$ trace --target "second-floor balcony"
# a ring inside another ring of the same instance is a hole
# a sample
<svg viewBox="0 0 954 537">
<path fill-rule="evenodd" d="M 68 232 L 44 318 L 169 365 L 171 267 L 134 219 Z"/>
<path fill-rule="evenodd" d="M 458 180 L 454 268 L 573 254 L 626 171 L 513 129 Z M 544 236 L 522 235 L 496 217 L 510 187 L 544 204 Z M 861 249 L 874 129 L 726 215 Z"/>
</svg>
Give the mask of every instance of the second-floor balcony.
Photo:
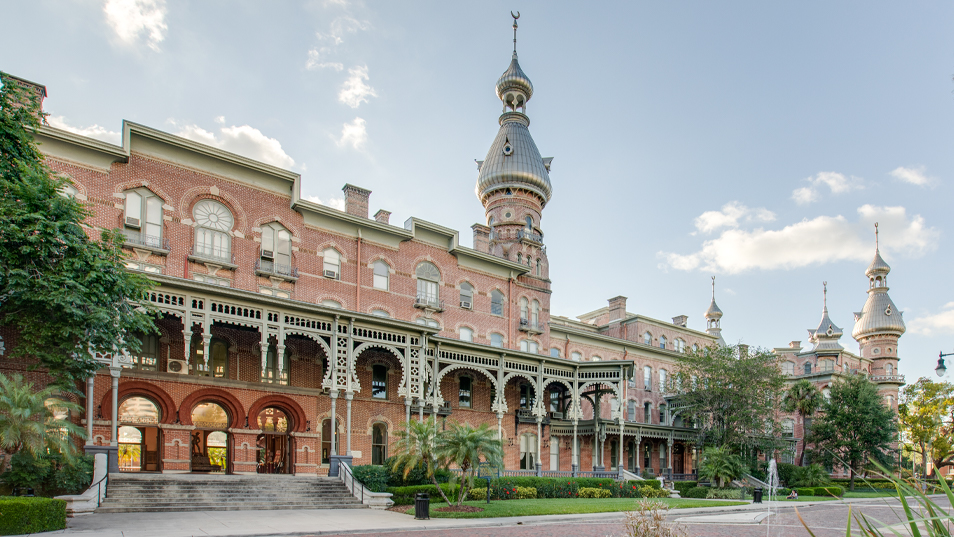
<svg viewBox="0 0 954 537">
<path fill-rule="evenodd" d="M 262 276 L 275 277 L 288 281 L 296 281 L 299 276 L 298 269 L 294 267 L 277 263 L 271 260 L 265 259 L 256 260 L 255 267 L 255 273 Z"/>
<path fill-rule="evenodd" d="M 517 232 L 517 238 L 520 240 L 526 240 L 541 244 L 543 243 L 543 237 L 542 235 L 526 229 Z"/>
<path fill-rule="evenodd" d="M 420 293 L 415 296 L 414 307 L 417 308 L 435 311 L 444 311 L 444 302 L 434 295 Z"/>
<path fill-rule="evenodd" d="M 519 330 L 530 333 L 534 333 L 538 334 L 543 332 L 542 324 L 537 321 L 531 319 L 527 319 L 521 318 L 519 322 Z"/>
<path fill-rule="evenodd" d="M 429 404 L 422 405 L 418 402 L 411 405 L 410 410 L 412 415 L 420 413 L 423 408 L 423 413 L 429 415 L 433 413 L 433 406 Z M 439 416 L 449 416 L 454 412 L 449 402 L 445 402 L 440 406 L 438 407 L 437 414 Z"/>
<path fill-rule="evenodd" d="M 904 375 L 893 375 L 872 375 L 868 378 L 873 382 L 878 383 L 890 383 L 903 384 L 905 383 L 905 379 Z"/>
<path fill-rule="evenodd" d="M 140 232 L 126 229 L 123 233 L 125 237 L 124 247 L 139 248 L 148 250 L 159 255 L 167 255 L 170 251 L 170 244 L 169 240 L 164 238 L 145 234 Z"/>
<path fill-rule="evenodd" d="M 237 268 L 234 256 L 229 249 L 204 245 L 196 245 L 190 251 L 189 260 L 202 263 L 208 263 L 218 265 L 224 268 L 234 269 Z"/>
</svg>

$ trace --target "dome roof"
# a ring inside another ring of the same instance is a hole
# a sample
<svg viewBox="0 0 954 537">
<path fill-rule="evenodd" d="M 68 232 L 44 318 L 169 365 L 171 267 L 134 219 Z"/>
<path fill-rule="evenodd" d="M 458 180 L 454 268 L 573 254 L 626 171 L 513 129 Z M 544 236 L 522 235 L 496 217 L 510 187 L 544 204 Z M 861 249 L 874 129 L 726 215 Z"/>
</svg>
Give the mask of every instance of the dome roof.
<svg viewBox="0 0 954 537">
<path fill-rule="evenodd" d="M 866 271 L 866 276 L 871 277 L 877 275 L 887 275 L 890 271 L 890 266 L 885 262 L 880 254 L 880 250 L 876 250 L 876 255 Z"/>
<path fill-rule="evenodd" d="M 527 101 L 531 98 L 533 91 L 533 87 L 530 80 L 520 67 L 518 61 L 516 52 L 514 52 L 511 63 L 506 71 L 501 75 L 496 84 L 496 93 L 499 99 L 503 99 L 505 94 L 508 90 L 515 89 L 521 91 L 525 96 Z"/>
<path fill-rule="evenodd" d="M 855 325 L 852 332 L 852 336 L 857 339 L 872 335 L 885 333 L 899 336 L 903 334 L 906 330 L 901 311 L 895 306 L 887 293 L 887 288 L 876 288 L 869 291 L 869 295 L 861 312 L 855 312 Z"/>
<path fill-rule="evenodd" d="M 476 188 L 476 195 L 482 200 L 493 191 L 508 188 L 515 188 L 528 190 L 537 194 L 547 203 L 552 195 L 552 187 L 549 177 L 549 159 L 543 159 L 528 130 L 529 121 L 524 114 L 517 112 L 510 112 L 502 115 L 500 129 L 484 161 L 478 162 L 479 172 Z"/>
<path fill-rule="evenodd" d="M 708 309 L 706 310 L 705 315 L 707 319 L 711 318 L 715 319 L 719 319 L 723 316 L 723 312 L 717 305 L 713 297 Z"/>
</svg>

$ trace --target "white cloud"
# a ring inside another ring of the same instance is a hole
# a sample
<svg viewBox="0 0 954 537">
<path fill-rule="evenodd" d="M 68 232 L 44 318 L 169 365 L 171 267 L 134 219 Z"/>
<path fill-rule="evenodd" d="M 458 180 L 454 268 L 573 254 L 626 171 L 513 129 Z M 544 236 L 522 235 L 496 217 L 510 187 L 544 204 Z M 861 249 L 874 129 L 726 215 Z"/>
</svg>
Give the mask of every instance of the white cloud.
<svg viewBox="0 0 954 537">
<path fill-rule="evenodd" d="M 329 61 L 328 57 L 337 51 L 337 47 L 343 43 L 345 34 L 352 34 L 370 28 L 370 23 L 346 15 L 333 20 L 327 33 L 316 32 L 316 38 L 323 43 L 309 50 L 305 69 L 319 69 L 330 68 L 340 72 L 344 67 L 341 62 Z M 345 6 L 346 1 L 333 2 Z"/>
<path fill-rule="evenodd" d="M 880 222 L 881 236 L 881 252 L 887 255 L 896 254 L 916 257 L 937 247 L 939 236 L 938 229 L 928 227 L 920 215 L 908 216 L 904 207 L 880 207 L 865 204 L 857 209 L 858 221 L 850 222 L 843 216 L 821 216 L 789 225 L 777 230 L 758 228 L 753 230 L 729 229 L 722 232 L 719 237 L 704 242 L 699 251 L 689 254 L 660 252 L 659 256 L 665 260 L 659 267 L 688 271 L 695 270 L 733 274 L 758 269 L 763 270 L 790 269 L 846 260 L 869 262 L 874 251 L 873 222 Z"/>
<path fill-rule="evenodd" d="M 343 124 L 341 138 L 336 140 L 336 144 L 340 147 L 348 145 L 357 150 L 362 150 L 368 138 L 366 128 L 366 122 L 363 118 L 357 117 L 352 122 Z"/>
<path fill-rule="evenodd" d="M 695 219 L 695 226 L 698 231 L 705 233 L 710 233 L 724 227 L 737 228 L 740 220 L 747 222 L 757 221 L 764 222 L 775 221 L 775 214 L 765 208 L 751 209 L 737 201 L 732 201 L 724 205 L 720 211 L 709 211 L 705 212 Z"/>
<path fill-rule="evenodd" d="M 864 188 L 863 179 L 856 177 L 847 177 L 841 173 L 833 172 L 821 172 L 812 177 L 805 179 L 810 186 L 794 189 L 791 198 L 798 204 L 807 204 L 821 199 L 821 186 L 827 186 L 832 194 L 840 194 Z"/>
<path fill-rule="evenodd" d="M 349 77 L 345 82 L 338 95 L 339 101 L 353 108 L 357 108 L 362 102 L 368 102 L 368 98 L 376 96 L 374 89 L 364 82 L 369 79 L 367 66 L 349 69 Z"/>
<path fill-rule="evenodd" d="M 936 334 L 950 335 L 954 334 L 954 302 L 949 302 L 942 307 L 942 311 L 935 314 L 918 317 L 911 320 L 908 324 L 910 331 L 914 333 L 929 336 Z"/>
<path fill-rule="evenodd" d="M 68 124 L 65 116 L 55 116 L 51 115 L 46 118 L 49 125 L 53 127 L 61 129 L 80 135 L 94 138 L 117 145 L 121 145 L 121 133 L 109 130 L 96 124 L 88 127 L 75 127 Z"/>
<path fill-rule="evenodd" d="M 317 196 L 307 196 L 305 199 L 308 201 L 323 205 L 337 209 L 343 211 L 345 210 L 345 202 L 344 198 L 330 198 L 327 202 L 323 201 Z"/>
<path fill-rule="evenodd" d="M 312 70 L 315 69 L 319 69 L 330 68 L 340 72 L 345 68 L 341 62 L 332 62 L 324 61 L 323 58 L 331 52 L 331 47 L 321 47 L 319 48 L 314 48 L 308 52 L 308 59 L 306 63 L 306 69 Z"/>
<path fill-rule="evenodd" d="M 122 42 L 128 45 L 134 45 L 143 33 L 148 46 L 155 51 L 159 51 L 159 43 L 164 40 L 167 27 L 165 21 L 166 9 L 165 0 L 106 0 L 103 9 L 108 23 Z"/>
<path fill-rule="evenodd" d="M 225 123 L 225 117 L 223 116 L 217 116 L 214 120 L 216 123 L 223 124 Z"/>
<path fill-rule="evenodd" d="M 278 140 L 266 136 L 259 130 L 248 125 L 239 126 L 221 127 L 218 134 L 205 130 L 196 125 L 186 125 L 179 128 L 177 135 L 269 164 L 280 167 L 287 168 L 294 166 L 294 160 L 284 152 Z"/>
<path fill-rule="evenodd" d="M 936 184 L 937 179 L 933 177 L 929 177 L 925 175 L 925 167 L 922 166 L 910 168 L 904 167 L 899 167 L 889 173 L 895 178 L 908 183 L 919 186 L 932 186 Z"/>
</svg>

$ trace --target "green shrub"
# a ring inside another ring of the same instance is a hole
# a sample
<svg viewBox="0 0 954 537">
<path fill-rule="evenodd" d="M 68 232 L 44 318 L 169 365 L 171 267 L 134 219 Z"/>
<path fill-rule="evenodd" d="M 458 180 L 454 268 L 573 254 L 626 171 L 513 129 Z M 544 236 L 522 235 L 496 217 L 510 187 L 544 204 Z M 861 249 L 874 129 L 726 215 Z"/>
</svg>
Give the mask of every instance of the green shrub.
<svg viewBox="0 0 954 537">
<path fill-rule="evenodd" d="M 54 452 L 35 457 L 24 450 L 13 456 L 10 469 L 0 476 L 0 481 L 8 487 L 33 488 L 38 496 L 50 497 L 65 494 L 79 494 L 85 491 L 92 481 L 93 459 L 89 456 L 77 456 L 67 459 L 58 452 Z"/>
<path fill-rule="evenodd" d="M 828 485 L 831 482 L 829 474 L 820 464 L 811 464 L 811 465 L 799 468 L 795 474 L 795 482 L 792 484 L 799 487 L 816 487 Z"/>
<path fill-rule="evenodd" d="M 645 485 L 638 488 L 641 497 L 646 498 L 665 498 L 669 497 L 669 493 L 661 488 L 655 488 L 651 486 Z"/>
<path fill-rule="evenodd" d="M 0 535 L 15 535 L 35 533 L 66 529 L 66 502 L 62 500 L 36 497 L 0 497 Z"/>
<path fill-rule="evenodd" d="M 684 496 L 686 498 L 703 499 L 707 498 L 710 487 L 700 487 L 696 486 L 687 490 Z"/>
<path fill-rule="evenodd" d="M 353 468 L 354 477 L 368 488 L 371 492 L 384 492 L 388 489 L 389 472 L 386 467 L 378 465 L 360 465 Z"/>
<path fill-rule="evenodd" d="M 484 488 L 477 488 L 469 489 L 467 495 L 467 500 L 479 500 L 483 501 L 486 500 L 487 488 L 483 487 Z"/>
<path fill-rule="evenodd" d="M 794 489 L 798 494 L 800 496 L 814 496 L 815 490 L 814 488 L 800 487 Z"/>
<path fill-rule="evenodd" d="M 709 488 L 706 497 L 708 499 L 740 499 L 742 494 L 742 490 L 737 488 Z"/>
<path fill-rule="evenodd" d="M 432 502 L 437 501 L 443 501 L 435 486 L 431 485 L 415 485 L 417 486 L 397 487 L 390 487 L 385 491 L 392 493 L 392 499 L 396 505 L 413 505 L 416 493 L 429 493 Z M 440 485 L 443 490 L 450 500 L 456 497 L 458 487 L 459 486 L 445 483 Z"/>
<path fill-rule="evenodd" d="M 675 490 L 679 492 L 682 497 L 686 497 L 688 490 L 698 486 L 698 483 L 695 481 L 680 481 L 678 482 L 673 482 L 672 485 Z"/>
<path fill-rule="evenodd" d="M 581 487 L 579 490 L 579 498 L 608 498 L 612 497 L 611 491 L 599 488 Z"/>
<path fill-rule="evenodd" d="M 783 463 L 777 463 L 777 472 L 779 476 L 779 480 L 787 486 L 790 487 L 794 486 L 795 480 L 795 475 L 799 468 L 799 467 L 793 464 Z"/>
<path fill-rule="evenodd" d="M 844 492 L 843 488 L 839 486 L 830 485 L 825 487 L 814 487 L 814 496 L 823 496 L 830 497 L 834 496 L 839 497 L 843 496 Z"/>
<path fill-rule="evenodd" d="M 387 470 L 388 474 L 388 486 L 393 487 L 399 487 L 423 485 L 431 484 L 430 478 L 427 478 L 422 465 L 415 468 L 410 471 L 406 479 L 403 476 L 402 471 L 393 471 L 393 456 L 385 460 L 384 466 Z M 438 469 L 433 473 L 438 483 L 446 483 L 451 480 L 452 474 L 449 470 L 443 469 Z"/>
</svg>

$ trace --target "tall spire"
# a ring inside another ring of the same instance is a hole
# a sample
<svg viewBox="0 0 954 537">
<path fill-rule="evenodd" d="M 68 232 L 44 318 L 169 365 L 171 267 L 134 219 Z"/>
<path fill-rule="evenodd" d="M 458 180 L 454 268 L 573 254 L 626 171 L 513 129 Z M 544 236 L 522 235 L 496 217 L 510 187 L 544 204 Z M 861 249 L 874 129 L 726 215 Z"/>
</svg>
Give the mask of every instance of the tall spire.
<svg viewBox="0 0 954 537">
<path fill-rule="evenodd" d="M 828 314 L 827 303 L 827 281 L 823 281 L 823 312 L 826 316 Z"/>
<path fill-rule="evenodd" d="M 875 256 L 865 273 L 869 280 L 868 298 L 861 312 L 855 312 L 855 326 L 851 335 L 857 340 L 878 334 L 890 334 L 898 336 L 904 333 L 906 329 L 900 312 L 888 295 L 887 276 L 891 271 L 890 267 L 883 259 L 880 253 L 879 226 L 875 222 L 876 248 Z"/>
<path fill-rule="evenodd" d="M 715 281 L 716 277 L 712 275 L 712 296 L 709 308 L 705 313 L 705 317 L 707 321 L 707 327 L 706 332 L 712 336 L 717 337 L 717 343 L 721 346 L 725 346 L 725 342 L 721 334 L 721 318 L 723 314 L 722 310 L 717 305 L 715 299 Z"/>
<path fill-rule="evenodd" d="M 513 26 L 514 33 L 513 44 L 513 53 L 515 58 L 517 54 L 516 48 L 517 38 L 516 39 L 518 26 L 517 21 L 520 17 L 519 10 L 515 16 L 511 10 L 511 15 L 514 19 Z"/>
<path fill-rule="evenodd" d="M 843 347 L 837 342 L 843 334 L 843 330 L 833 323 L 830 318 L 827 306 L 827 280 L 823 284 L 823 313 L 821 321 L 816 329 L 809 329 L 809 340 L 815 345 L 813 351 L 834 351 L 843 350 Z"/>
</svg>

